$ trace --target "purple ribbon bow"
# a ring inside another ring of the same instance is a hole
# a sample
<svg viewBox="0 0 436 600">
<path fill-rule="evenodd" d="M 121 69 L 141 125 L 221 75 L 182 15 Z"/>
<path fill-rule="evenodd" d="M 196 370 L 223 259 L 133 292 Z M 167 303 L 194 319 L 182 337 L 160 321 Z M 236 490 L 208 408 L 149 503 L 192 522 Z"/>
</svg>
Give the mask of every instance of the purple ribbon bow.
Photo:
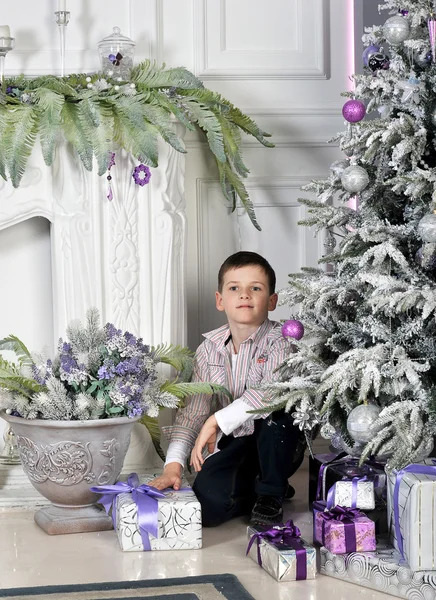
<svg viewBox="0 0 436 600">
<path fill-rule="evenodd" d="M 405 559 L 403 541 L 403 537 L 401 533 L 399 509 L 399 491 L 402 478 L 407 473 L 430 475 L 436 477 L 436 460 L 433 460 L 433 465 L 413 464 L 409 465 L 396 473 L 396 478 L 393 497 L 394 521 L 395 532 L 398 545 L 398 549 L 403 559 Z"/>
<path fill-rule="evenodd" d="M 296 580 L 303 580 L 307 579 L 307 555 L 306 550 L 302 544 L 301 533 L 298 527 L 294 525 L 292 520 L 288 520 L 284 526 L 275 526 L 263 532 L 257 532 L 251 536 L 246 553 L 247 556 L 254 542 L 257 541 L 257 552 L 258 564 L 262 566 L 260 547 L 261 540 L 267 541 L 275 545 L 279 550 L 281 544 L 290 546 L 296 553 Z"/>
<path fill-rule="evenodd" d="M 99 501 L 103 506 L 108 515 L 112 509 L 111 517 L 115 529 L 116 527 L 116 516 L 115 505 L 116 497 L 122 493 L 132 493 L 132 498 L 137 506 L 138 523 L 144 550 L 149 551 L 151 550 L 149 534 L 158 537 L 158 498 L 164 498 L 165 494 L 156 488 L 145 484 L 139 485 L 139 479 L 137 473 L 133 473 L 128 476 L 127 482 L 118 482 L 113 485 L 107 485 L 90 487 L 90 491 L 101 495 Z"/>
<path fill-rule="evenodd" d="M 357 499 L 358 485 L 359 481 L 367 481 L 369 477 L 366 476 L 362 477 L 355 477 L 351 479 L 344 478 L 342 481 L 351 481 L 352 498 L 351 499 L 351 508 L 356 510 L 357 506 Z M 335 493 L 336 483 L 329 490 L 327 496 L 327 509 L 331 509 L 335 504 Z"/>
<path fill-rule="evenodd" d="M 322 545 L 325 545 L 325 528 L 327 523 L 332 521 L 343 522 L 344 528 L 346 553 L 355 552 L 356 550 L 356 538 L 355 519 L 363 514 L 359 509 L 336 506 L 327 511 L 318 513 L 322 521 Z"/>
</svg>

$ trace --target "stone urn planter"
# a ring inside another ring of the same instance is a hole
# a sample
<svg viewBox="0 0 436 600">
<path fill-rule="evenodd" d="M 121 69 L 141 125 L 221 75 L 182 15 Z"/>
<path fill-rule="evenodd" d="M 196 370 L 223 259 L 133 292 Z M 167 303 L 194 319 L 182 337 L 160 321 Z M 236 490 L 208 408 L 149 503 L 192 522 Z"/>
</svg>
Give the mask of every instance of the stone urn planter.
<svg viewBox="0 0 436 600">
<path fill-rule="evenodd" d="M 133 418 L 124 417 L 84 421 L 72 421 L 30 420 L 13 416 L 1 411 L 0 416 L 9 423 L 15 435 L 23 468 L 34 488 L 53 504 L 35 512 L 35 522 L 50 535 L 105 530 L 112 528 L 112 521 L 96 503 L 99 496 L 88 489 L 93 486 L 114 484 L 120 474 L 129 445 L 131 432 L 134 424 L 141 417 Z"/>
</svg>

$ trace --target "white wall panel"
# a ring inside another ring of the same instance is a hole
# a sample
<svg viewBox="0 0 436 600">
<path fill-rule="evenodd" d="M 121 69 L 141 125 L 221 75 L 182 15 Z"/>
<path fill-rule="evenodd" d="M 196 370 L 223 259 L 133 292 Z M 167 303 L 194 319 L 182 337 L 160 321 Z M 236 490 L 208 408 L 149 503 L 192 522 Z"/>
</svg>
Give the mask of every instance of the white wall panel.
<svg viewBox="0 0 436 600">
<path fill-rule="evenodd" d="M 240 206 L 232 215 L 230 205 L 223 199 L 218 181 L 201 179 L 197 182 L 198 240 L 198 254 L 200 258 L 198 274 L 199 283 L 198 292 L 198 341 L 203 332 L 222 325 L 225 321 L 224 314 L 214 309 L 214 297 L 217 286 L 217 273 L 222 262 L 231 254 L 240 250 L 246 250 L 259 253 L 269 261 L 277 275 L 277 291 L 286 286 L 289 273 L 299 271 L 302 265 L 316 266 L 318 257 L 322 252 L 322 236 L 315 242 L 310 230 L 296 224 L 306 216 L 306 209 L 297 201 L 301 194 L 300 188 L 317 175 L 311 177 L 249 178 L 245 184 L 253 202 L 258 220 L 262 225 L 262 233 L 255 230 L 248 218 L 244 209 Z M 289 307 L 279 307 L 269 316 L 276 320 L 289 318 Z"/>
<path fill-rule="evenodd" d="M 111 34 L 114 26 L 120 27 L 122 33 L 136 41 L 136 61 L 162 54 L 161 46 L 162 42 L 158 20 L 160 13 L 160 0 L 67 0 L 67 10 L 71 12 L 70 21 L 66 29 L 65 73 L 94 72 L 99 69 L 99 59 L 97 45 L 101 39 Z M 1 22 L 10 26 L 11 34 L 15 39 L 15 49 L 9 53 L 6 59 L 6 74 L 11 75 L 23 72 L 27 75 L 60 74 L 59 34 L 54 13 L 57 8 L 57 0 L 34 2 L 1 3 Z"/>
<path fill-rule="evenodd" d="M 202 79 L 226 79 L 230 78 L 245 79 L 290 79 L 295 78 L 324 79 L 328 77 L 328 58 L 329 20 L 328 22 L 327 0 L 268 0 L 268 2 L 253 2 L 249 0 L 194 0 L 195 10 L 194 15 L 195 19 L 194 26 L 196 53 L 196 72 Z"/>
</svg>

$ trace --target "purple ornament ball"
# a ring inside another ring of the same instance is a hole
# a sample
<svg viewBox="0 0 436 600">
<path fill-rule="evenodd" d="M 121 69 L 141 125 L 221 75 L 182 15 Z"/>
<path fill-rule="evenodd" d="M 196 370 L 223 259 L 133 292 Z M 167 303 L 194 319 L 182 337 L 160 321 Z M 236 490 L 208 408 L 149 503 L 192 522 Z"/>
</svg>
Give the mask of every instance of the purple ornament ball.
<svg viewBox="0 0 436 600">
<path fill-rule="evenodd" d="M 303 337 L 304 333 L 304 326 L 300 321 L 296 320 L 287 320 L 283 325 L 281 330 L 284 337 L 291 337 L 297 340 L 299 340 Z"/>
<path fill-rule="evenodd" d="M 346 121 L 351 123 L 355 123 L 361 121 L 365 116 L 366 112 L 366 108 L 364 104 L 359 100 L 349 100 L 343 105 L 342 113 Z"/>
<path fill-rule="evenodd" d="M 371 44 L 373 45 L 371 45 L 365 48 L 362 55 L 362 59 L 363 63 L 365 66 L 369 66 L 369 60 L 373 54 L 380 52 L 380 46 Z"/>
</svg>

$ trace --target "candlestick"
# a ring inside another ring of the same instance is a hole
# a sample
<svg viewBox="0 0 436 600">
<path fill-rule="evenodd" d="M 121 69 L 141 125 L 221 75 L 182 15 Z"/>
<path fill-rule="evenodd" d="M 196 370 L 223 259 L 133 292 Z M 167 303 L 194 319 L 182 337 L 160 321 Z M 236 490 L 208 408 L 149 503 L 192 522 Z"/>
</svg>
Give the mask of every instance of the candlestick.
<svg viewBox="0 0 436 600">
<path fill-rule="evenodd" d="M 0 27 L 0 37 L 6 37 L 10 38 L 10 27 L 7 25 L 3 25 L 1 26 Z"/>
<path fill-rule="evenodd" d="M 4 80 L 4 73 L 5 57 L 7 53 L 13 49 L 15 41 L 15 38 L 11 38 L 10 36 L 0 36 L 0 83 L 3 84 Z M 9 26 L 3 26 L 3 30 L 10 33 Z"/>
<path fill-rule="evenodd" d="M 66 0 L 58 0 L 58 11 L 67 11 L 66 6 Z"/>
<path fill-rule="evenodd" d="M 59 27 L 60 41 L 61 65 L 61 77 L 64 77 L 65 69 L 65 48 L 66 28 L 69 22 L 70 12 L 63 10 L 55 11 L 56 21 Z M 59 4 L 63 1 L 64 6 L 66 4 L 65 0 L 59 0 Z"/>
</svg>

